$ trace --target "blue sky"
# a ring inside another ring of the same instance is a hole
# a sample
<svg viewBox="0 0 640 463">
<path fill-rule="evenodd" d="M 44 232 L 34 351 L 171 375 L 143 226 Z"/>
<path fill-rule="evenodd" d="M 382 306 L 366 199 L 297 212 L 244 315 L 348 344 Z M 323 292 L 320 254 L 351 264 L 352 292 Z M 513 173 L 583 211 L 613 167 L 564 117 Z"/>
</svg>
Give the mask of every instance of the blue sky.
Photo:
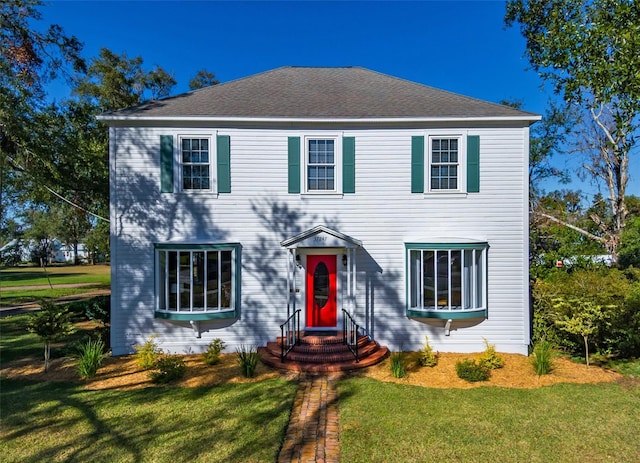
<svg viewBox="0 0 640 463">
<path fill-rule="evenodd" d="M 188 90 L 188 82 L 199 69 L 206 68 L 224 82 L 287 65 L 322 66 L 358 66 L 450 91 L 494 102 L 505 100 L 521 100 L 526 110 L 542 114 L 552 96 L 549 89 L 543 89 L 537 74 L 529 69 L 524 55 L 525 43 L 517 28 L 506 29 L 504 25 L 505 1 L 415 1 L 407 2 L 311 1 L 289 2 L 193 1 L 88 1 L 53 1 L 41 9 L 44 24 L 57 23 L 85 44 L 83 55 L 87 58 L 96 57 L 103 46 L 118 54 L 125 52 L 130 57 L 141 56 L 147 69 L 159 64 L 178 81 L 174 95 Z M 52 86 L 50 95 L 57 99 L 68 96 L 68 88 Z"/>
</svg>

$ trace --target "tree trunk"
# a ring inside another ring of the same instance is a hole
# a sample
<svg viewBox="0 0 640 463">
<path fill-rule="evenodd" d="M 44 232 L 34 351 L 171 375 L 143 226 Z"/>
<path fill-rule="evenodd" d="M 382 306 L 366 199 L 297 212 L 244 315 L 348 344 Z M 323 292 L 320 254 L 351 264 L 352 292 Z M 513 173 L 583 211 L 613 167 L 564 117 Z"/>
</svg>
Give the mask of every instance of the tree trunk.
<svg viewBox="0 0 640 463">
<path fill-rule="evenodd" d="M 45 360 L 45 373 L 47 373 L 49 368 L 50 354 L 50 341 L 46 339 L 45 344 L 44 356 Z"/>
<path fill-rule="evenodd" d="M 586 366 L 589 367 L 589 357 L 588 340 L 588 336 L 583 336 L 584 340 L 585 348 Z"/>
</svg>

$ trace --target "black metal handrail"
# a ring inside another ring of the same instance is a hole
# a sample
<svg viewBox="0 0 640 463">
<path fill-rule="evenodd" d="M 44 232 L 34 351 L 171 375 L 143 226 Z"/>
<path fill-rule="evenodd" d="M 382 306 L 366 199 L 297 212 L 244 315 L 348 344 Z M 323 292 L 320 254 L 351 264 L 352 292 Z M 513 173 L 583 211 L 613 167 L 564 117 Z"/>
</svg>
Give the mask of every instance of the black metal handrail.
<svg viewBox="0 0 640 463">
<path fill-rule="evenodd" d="M 359 362 L 358 349 L 358 337 L 359 325 L 355 321 L 351 315 L 344 309 L 342 309 L 343 317 L 343 343 L 347 346 L 354 356 L 356 363 Z"/>
<path fill-rule="evenodd" d="M 280 325 L 281 331 L 281 360 L 283 363 L 287 355 L 299 342 L 300 338 L 300 309 L 298 309 L 282 324 Z"/>
</svg>

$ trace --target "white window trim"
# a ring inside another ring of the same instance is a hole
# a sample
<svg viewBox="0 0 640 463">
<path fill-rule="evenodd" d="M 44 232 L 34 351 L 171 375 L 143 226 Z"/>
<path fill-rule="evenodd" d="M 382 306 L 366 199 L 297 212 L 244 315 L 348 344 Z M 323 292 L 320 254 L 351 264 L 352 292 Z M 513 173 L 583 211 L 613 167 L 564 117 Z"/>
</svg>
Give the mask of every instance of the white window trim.
<svg viewBox="0 0 640 463">
<path fill-rule="evenodd" d="M 467 197 L 467 169 L 466 165 L 467 161 L 467 131 L 430 131 L 425 134 L 426 145 L 425 180 L 427 187 L 425 190 L 429 195 L 447 195 Z M 432 163 L 432 139 L 458 139 L 458 178 L 457 189 L 432 189 L 431 169 Z"/>
<path fill-rule="evenodd" d="M 181 132 L 175 136 L 174 157 L 174 171 L 177 171 L 177 175 L 174 175 L 175 180 L 174 189 L 178 193 L 190 195 L 209 194 L 217 194 L 217 131 L 213 133 L 199 132 Z M 208 139 L 209 145 L 209 169 L 210 187 L 207 189 L 183 189 L 182 139 L 197 139 Z"/>
<path fill-rule="evenodd" d="M 324 196 L 333 197 L 338 196 L 342 196 L 342 142 L 343 134 L 334 132 L 327 133 L 325 132 L 305 132 L 301 138 L 303 145 L 301 151 L 301 194 L 307 196 L 319 197 Z M 334 175 L 334 190 L 308 190 L 308 163 L 309 155 L 308 150 L 309 140 L 334 140 L 334 162 L 335 166 Z"/>
</svg>

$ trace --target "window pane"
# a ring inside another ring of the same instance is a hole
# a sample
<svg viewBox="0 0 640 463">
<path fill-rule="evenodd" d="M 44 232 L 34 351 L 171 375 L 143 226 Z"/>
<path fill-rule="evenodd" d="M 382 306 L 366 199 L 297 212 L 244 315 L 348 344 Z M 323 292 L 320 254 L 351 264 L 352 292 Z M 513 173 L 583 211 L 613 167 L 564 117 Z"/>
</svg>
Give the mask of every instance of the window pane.
<svg viewBox="0 0 640 463">
<path fill-rule="evenodd" d="M 473 308 L 472 302 L 473 294 L 472 277 L 473 279 L 473 256 L 474 250 L 464 250 L 464 265 L 463 276 L 464 298 L 463 309 L 468 309 Z"/>
<path fill-rule="evenodd" d="M 221 286 L 222 290 L 221 297 L 221 308 L 227 308 L 231 307 L 232 283 L 232 251 L 221 251 L 221 267 L 222 271 L 221 278 Z"/>
<path fill-rule="evenodd" d="M 177 310 L 178 277 L 177 252 L 173 251 L 168 251 L 167 256 L 169 264 L 168 280 L 169 286 L 169 304 L 168 309 L 173 310 Z"/>
<path fill-rule="evenodd" d="M 209 309 L 217 309 L 219 306 L 219 280 L 218 276 L 219 272 L 218 251 L 207 251 L 207 305 Z"/>
<path fill-rule="evenodd" d="M 166 295 L 167 293 L 167 286 L 169 283 L 166 278 L 168 277 L 166 270 L 166 251 L 158 251 L 158 263 L 159 291 L 159 300 L 158 304 L 160 309 L 166 309 L 168 303 Z"/>
<path fill-rule="evenodd" d="M 474 251 L 475 255 L 476 266 L 475 264 L 476 282 L 475 286 L 476 292 L 476 303 L 475 307 L 480 308 L 484 307 L 483 301 L 484 287 L 484 255 L 486 251 L 482 249 L 478 249 Z"/>
<path fill-rule="evenodd" d="M 412 250 L 409 254 L 409 265 L 410 299 L 410 307 L 415 308 L 419 308 L 421 282 L 420 261 L 421 253 L 420 251 Z"/>
<path fill-rule="evenodd" d="M 204 251 L 194 251 L 192 260 L 193 270 L 193 309 L 203 310 L 205 308 L 204 301 L 204 289 L 205 285 L 204 270 Z"/>
<path fill-rule="evenodd" d="M 190 252 L 179 252 L 179 266 L 178 285 L 180 310 L 189 310 L 191 307 L 191 279 Z"/>
<path fill-rule="evenodd" d="M 451 306 L 455 309 L 460 309 L 462 304 L 462 283 L 461 279 L 462 275 L 462 252 L 459 250 L 451 250 L 451 259 L 450 263 L 451 267 Z"/>
<path fill-rule="evenodd" d="M 437 294 L 437 308 L 448 308 L 449 304 L 449 268 L 448 251 L 436 251 L 437 255 L 437 277 L 436 288 Z"/>
<path fill-rule="evenodd" d="M 423 277 L 424 285 L 423 292 L 424 296 L 423 307 L 425 308 L 432 309 L 436 308 L 436 291 L 435 264 L 434 251 L 423 251 Z"/>
</svg>

